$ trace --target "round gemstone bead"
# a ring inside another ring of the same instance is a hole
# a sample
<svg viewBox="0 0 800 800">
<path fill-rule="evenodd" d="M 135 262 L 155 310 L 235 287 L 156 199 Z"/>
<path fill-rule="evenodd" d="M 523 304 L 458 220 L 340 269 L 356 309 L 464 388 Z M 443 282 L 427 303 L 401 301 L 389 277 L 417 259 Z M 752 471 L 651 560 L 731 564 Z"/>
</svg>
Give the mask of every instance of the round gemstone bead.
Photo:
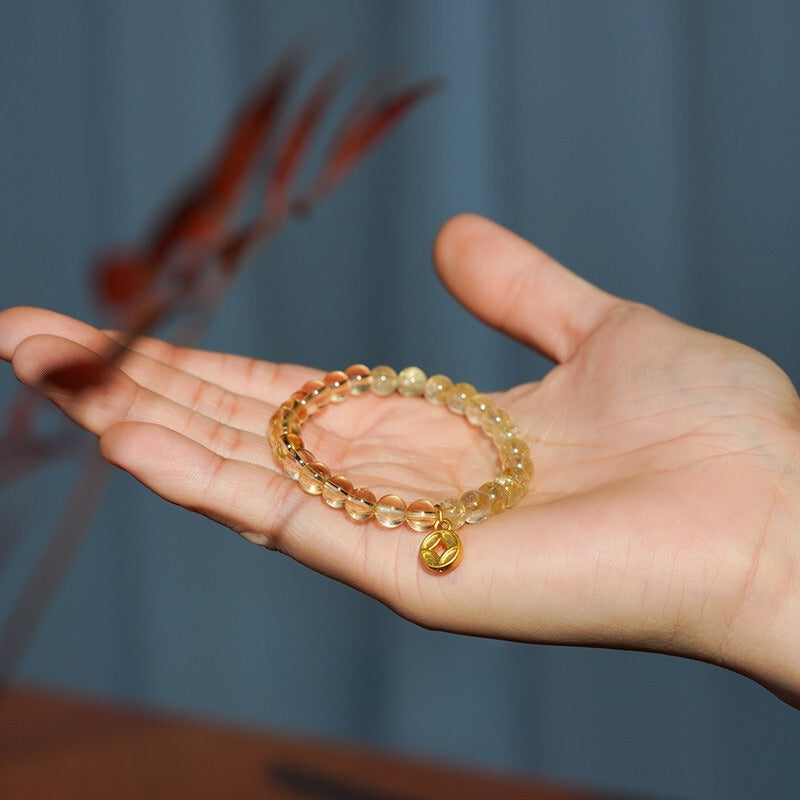
<svg viewBox="0 0 800 800">
<path fill-rule="evenodd" d="M 514 475 L 516 473 L 521 476 L 525 476 L 526 481 L 529 482 L 533 474 L 533 463 L 530 457 L 520 454 L 503 460 L 503 471 L 508 470 L 508 474 Z"/>
<path fill-rule="evenodd" d="M 306 382 L 302 388 L 305 395 L 303 402 L 307 409 L 309 414 L 313 414 L 326 405 L 330 397 L 329 392 L 324 382 L 320 380 L 313 379 Z"/>
<path fill-rule="evenodd" d="M 482 422 L 487 410 L 492 403 L 489 397 L 480 393 L 476 393 L 470 399 L 466 406 L 465 414 L 470 424 L 477 426 L 481 426 Z"/>
<path fill-rule="evenodd" d="M 479 490 L 469 490 L 463 494 L 461 498 L 466 510 L 466 522 L 471 523 L 476 523 L 484 520 L 490 516 L 492 507 L 492 501 L 487 495 Z"/>
<path fill-rule="evenodd" d="M 291 449 L 295 451 L 304 449 L 304 444 L 302 438 L 296 434 L 288 433 L 280 438 L 276 444 L 274 449 L 276 457 L 282 461 Z"/>
<path fill-rule="evenodd" d="M 371 372 L 372 378 L 371 389 L 373 393 L 379 396 L 386 396 L 392 394 L 397 387 L 397 374 L 393 368 L 384 365 L 373 367 Z"/>
<path fill-rule="evenodd" d="M 330 401 L 335 403 L 340 402 L 346 399 L 350 391 L 350 380 L 346 373 L 342 371 L 333 371 L 326 374 L 324 382 L 328 388 L 330 396 Z"/>
<path fill-rule="evenodd" d="M 408 505 L 405 514 L 405 519 L 408 525 L 414 530 L 420 532 L 426 532 L 431 531 L 439 516 L 433 503 L 427 500 L 422 499 L 415 501 Z"/>
<path fill-rule="evenodd" d="M 514 436 L 504 440 L 499 443 L 499 447 L 501 456 L 504 460 L 520 455 L 529 457 L 530 453 L 527 443 L 520 436 Z"/>
<path fill-rule="evenodd" d="M 511 506 L 520 501 L 527 491 L 527 486 L 515 479 L 511 476 L 502 473 L 494 480 L 505 487 L 507 494 L 507 505 Z"/>
<path fill-rule="evenodd" d="M 353 364 L 344 371 L 350 381 L 350 395 L 360 395 L 369 390 L 371 383 L 371 371 L 366 365 L 360 364 Z"/>
<path fill-rule="evenodd" d="M 499 410 L 493 403 L 489 402 L 487 405 L 481 418 L 480 424 L 482 429 L 487 435 L 491 436 L 493 431 L 500 422 L 498 418 Z"/>
<path fill-rule="evenodd" d="M 345 476 L 339 475 L 327 479 L 323 485 L 322 490 L 322 495 L 327 505 L 333 508 L 343 508 L 348 494 L 353 488 L 352 482 Z"/>
<path fill-rule="evenodd" d="M 381 496 L 375 507 L 375 517 L 379 524 L 387 528 L 394 528 L 403 524 L 405 518 L 406 504 L 399 496 L 392 494 Z"/>
<path fill-rule="evenodd" d="M 322 493 L 323 484 L 330 476 L 330 469 L 322 462 L 315 461 L 308 464 L 300 470 L 298 479 L 302 489 L 309 494 L 318 495 Z"/>
<path fill-rule="evenodd" d="M 448 498 L 443 500 L 438 504 L 443 517 L 449 521 L 453 529 L 456 530 L 463 526 L 466 520 L 466 508 L 460 498 Z"/>
<path fill-rule="evenodd" d="M 421 396 L 424 394 L 427 377 L 423 371 L 418 367 L 414 366 L 405 367 L 398 375 L 397 388 L 398 393 L 406 397 Z"/>
<path fill-rule="evenodd" d="M 356 520 L 365 520 L 370 518 L 375 512 L 375 495 L 371 490 L 364 488 L 358 488 L 349 492 L 345 501 L 345 510 L 350 517 Z"/>
<path fill-rule="evenodd" d="M 453 385 L 450 378 L 441 374 L 437 374 L 430 377 L 427 381 L 425 385 L 424 395 L 428 401 L 435 405 L 446 405 L 448 395 Z"/>
<path fill-rule="evenodd" d="M 447 396 L 447 404 L 449 409 L 453 412 L 459 414 L 464 414 L 469 401 L 476 393 L 475 387 L 468 383 L 461 382 L 454 385 L 449 392 Z"/>
<path fill-rule="evenodd" d="M 299 457 L 299 452 L 307 452 L 305 451 L 290 451 L 282 462 L 283 469 L 286 475 L 293 480 L 298 480 L 300 471 L 304 464 Z"/>
<path fill-rule="evenodd" d="M 506 487 L 495 479 L 484 484 L 479 488 L 479 492 L 488 496 L 491 502 L 491 515 L 501 513 L 508 505 L 508 493 Z"/>
<path fill-rule="evenodd" d="M 281 403 L 281 408 L 286 409 L 287 413 L 287 420 L 293 420 L 301 424 L 307 421 L 308 415 L 307 407 L 299 400 L 295 398 L 291 398 Z"/>
<path fill-rule="evenodd" d="M 512 436 L 516 433 L 516 428 L 509 414 L 504 410 L 495 408 L 492 414 L 485 417 L 487 421 L 487 426 L 484 430 L 497 441 Z"/>
</svg>

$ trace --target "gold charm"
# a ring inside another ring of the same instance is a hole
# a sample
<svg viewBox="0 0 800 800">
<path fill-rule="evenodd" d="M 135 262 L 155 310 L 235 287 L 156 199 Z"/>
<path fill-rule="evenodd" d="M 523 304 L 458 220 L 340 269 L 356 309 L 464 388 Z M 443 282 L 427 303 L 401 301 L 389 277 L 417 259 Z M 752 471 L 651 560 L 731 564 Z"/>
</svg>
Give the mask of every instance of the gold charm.
<svg viewBox="0 0 800 800">
<path fill-rule="evenodd" d="M 462 545 L 459 536 L 452 530 L 452 526 L 449 520 L 442 517 L 441 510 L 437 507 L 439 517 L 432 530 L 422 541 L 419 552 L 420 558 L 423 564 L 434 572 L 445 572 L 457 566 L 462 554 Z"/>
</svg>

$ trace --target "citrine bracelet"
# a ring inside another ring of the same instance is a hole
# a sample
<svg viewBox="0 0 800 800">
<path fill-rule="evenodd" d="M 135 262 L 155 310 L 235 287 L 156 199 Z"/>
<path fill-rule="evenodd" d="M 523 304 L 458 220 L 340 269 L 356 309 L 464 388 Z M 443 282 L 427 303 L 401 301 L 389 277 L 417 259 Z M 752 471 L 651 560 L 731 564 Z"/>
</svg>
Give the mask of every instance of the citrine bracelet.
<svg viewBox="0 0 800 800">
<path fill-rule="evenodd" d="M 269 421 L 268 437 L 276 459 L 288 477 L 297 481 L 305 493 L 320 496 L 330 508 L 344 510 L 353 520 L 362 521 L 373 519 L 384 528 L 395 528 L 405 524 L 414 531 L 426 534 L 420 546 L 420 559 L 427 568 L 436 572 L 444 572 L 458 565 L 462 552 L 462 543 L 456 531 L 466 523 L 478 523 L 518 502 L 527 493 L 534 470 L 528 446 L 508 413 L 494 405 L 489 397 L 479 393 L 468 383 L 453 383 L 447 376 L 437 374 L 429 378 L 417 367 L 407 367 L 397 374 L 391 367 L 379 366 L 372 369 L 357 363 L 344 371 L 331 371 L 321 380 L 310 380 L 279 406 Z M 466 491 L 459 498 L 451 497 L 435 503 L 425 498 L 408 503 L 394 493 L 377 498 L 369 488 L 356 488 L 348 478 L 333 471 L 306 449 L 301 435 L 302 425 L 327 406 L 368 392 L 381 397 L 397 393 L 405 397 L 426 399 L 435 406 L 445 406 L 453 413 L 465 416 L 470 424 L 481 428 L 493 441 L 499 453 L 502 472 L 477 489 Z"/>
</svg>

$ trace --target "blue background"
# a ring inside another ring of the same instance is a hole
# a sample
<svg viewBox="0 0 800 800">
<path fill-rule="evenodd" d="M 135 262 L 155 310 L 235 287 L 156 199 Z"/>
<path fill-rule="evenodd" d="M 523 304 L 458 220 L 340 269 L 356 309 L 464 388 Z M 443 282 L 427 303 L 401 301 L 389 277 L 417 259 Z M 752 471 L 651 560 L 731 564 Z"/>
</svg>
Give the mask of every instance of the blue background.
<svg viewBox="0 0 800 800">
<path fill-rule="evenodd" d="M 470 318 L 439 286 L 430 266 L 430 246 L 440 224 L 457 211 L 481 212 L 514 229 L 609 291 L 654 305 L 686 321 L 744 341 L 776 359 L 797 383 L 800 378 L 797 306 L 800 270 L 800 5 L 794 2 L 335 2 L 77 2 L 19 2 L 0 7 L 0 305 L 31 303 L 98 320 L 87 290 L 87 268 L 99 248 L 139 237 L 167 198 L 204 162 L 232 112 L 296 33 L 310 31 L 318 42 L 308 80 L 354 47 L 363 80 L 393 66 L 408 80 L 440 75 L 447 89 L 421 106 L 337 193 L 271 243 L 229 295 L 206 340 L 208 347 L 333 369 L 355 362 L 422 365 L 496 390 L 541 375 L 548 364 Z M 667 798 L 795 798 L 800 779 L 800 715 L 743 678 L 707 665 L 656 655 L 526 646 L 418 630 L 366 597 L 237 539 L 222 528 L 152 497 L 127 476 L 116 475 L 94 524 L 21 665 L 20 679 L 200 714 L 373 745 L 380 748 Z M 0 571 L 0 612 L 6 613 L 73 481 L 74 465 L 58 464 L 0 496 L 5 520 L 17 520 L 25 533 Z M 435 707 L 420 687 L 445 674 Z M 0 400 L 16 391 L 9 369 L 0 374 Z"/>
</svg>

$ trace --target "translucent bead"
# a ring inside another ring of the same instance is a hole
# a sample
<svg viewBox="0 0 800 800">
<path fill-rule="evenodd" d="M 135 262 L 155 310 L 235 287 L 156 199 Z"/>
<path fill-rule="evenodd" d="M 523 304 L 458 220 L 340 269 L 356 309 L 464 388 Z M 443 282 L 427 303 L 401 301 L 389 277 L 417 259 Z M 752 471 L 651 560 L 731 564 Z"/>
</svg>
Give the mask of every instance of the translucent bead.
<svg viewBox="0 0 800 800">
<path fill-rule="evenodd" d="M 498 445 L 506 439 L 518 436 L 519 431 L 510 415 L 504 409 L 498 409 L 496 414 L 493 418 L 493 426 L 488 432 Z"/>
<path fill-rule="evenodd" d="M 460 498 L 448 498 L 439 502 L 439 506 L 441 510 L 442 516 L 450 522 L 453 529 L 456 530 L 463 526 L 466 520 L 466 509 Z"/>
<path fill-rule="evenodd" d="M 296 434 L 288 433 L 282 436 L 275 445 L 274 451 L 276 456 L 279 460 L 283 460 L 287 455 L 290 450 L 300 450 L 304 449 L 304 444 L 302 438 Z"/>
<path fill-rule="evenodd" d="M 398 375 L 397 388 L 398 393 L 406 397 L 421 396 L 424 394 L 427 377 L 423 371 L 418 367 L 414 366 L 405 367 Z"/>
<path fill-rule="evenodd" d="M 352 482 L 345 476 L 340 475 L 328 478 L 323 485 L 322 490 L 322 495 L 327 505 L 333 508 L 343 508 L 348 494 L 353 488 Z"/>
<path fill-rule="evenodd" d="M 307 406 L 297 398 L 291 398 L 284 401 L 281 404 L 280 408 L 285 409 L 288 413 L 287 418 L 291 417 L 299 423 L 302 424 L 307 420 L 308 416 Z"/>
<path fill-rule="evenodd" d="M 482 485 L 478 491 L 486 495 L 491 500 L 491 515 L 497 514 L 505 510 L 508 505 L 508 493 L 506 488 L 503 484 L 496 480 L 492 480 Z"/>
<path fill-rule="evenodd" d="M 505 487 L 507 494 L 507 506 L 513 506 L 522 499 L 526 493 L 528 487 L 509 475 L 502 473 L 494 480 Z"/>
<path fill-rule="evenodd" d="M 364 488 L 357 488 L 348 493 L 345 503 L 345 510 L 350 517 L 356 520 L 365 520 L 370 518 L 375 512 L 375 495 L 371 490 Z"/>
<path fill-rule="evenodd" d="M 530 482 L 534 471 L 534 466 L 532 460 L 527 456 L 520 454 L 503 461 L 503 471 L 513 476 L 515 473 L 525 477 L 525 482 Z"/>
<path fill-rule="evenodd" d="M 330 401 L 335 403 L 343 401 L 349 395 L 350 389 L 350 380 L 344 371 L 333 371 L 326 374 L 324 382 L 329 392 Z"/>
<path fill-rule="evenodd" d="M 281 438 L 287 434 L 291 433 L 299 435 L 301 426 L 294 416 L 285 408 L 279 407 L 269 420 L 268 427 L 268 431 L 267 438 L 272 447 L 276 447 Z"/>
<path fill-rule="evenodd" d="M 287 454 L 282 463 L 283 470 L 288 477 L 293 480 L 298 480 L 300 471 L 306 462 L 304 462 L 299 454 L 308 452 L 304 450 L 299 451 L 292 451 Z M 314 460 L 312 455 L 311 460 Z"/>
<path fill-rule="evenodd" d="M 309 494 L 318 495 L 322 493 L 323 484 L 330 476 L 330 469 L 322 462 L 315 461 L 308 464 L 299 471 L 299 482 L 302 489 Z"/>
<path fill-rule="evenodd" d="M 283 421 L 278 412 L 276 412 L 271 417 L 268 424 L 267 433 L 268 440 L 271 446 L 275 447 L 280 439 L 284 434 L 284 428 Z"/>
<path fill-rule="evenodd" d="M 463 494 L 461 498 L 466 510 L 466 522 L 475 524 L 482 521 L 490 516 L 492 507 L 492 501 L 487 495 L 478 490 L 469 490 Z"/>
<path fill-rule="evenodd" d="M 397 375 L 394 369 L 388 366 L 382 365 L 373 368 L 371 372 L 372 378 L 371 389 L 373 393 L 379 396 L 386 396 L 392 394 L 397 387 Z"/>
<path fill-rule="evenodd" d="M 415 501 L 408 505 L 405 514 L 405 519 L 408 525 L 414 530 L 420 532 L 427 532 L 431 530 L 436 522 L 438 517 L 436 509 L 433 503 L 427 500 L 422 499 Z"/>
<path fill-rule="evenodd" d="M 476 393 L 470 399 L 466 406 L 465 414 L 470 424 L 477 426 L 481 426 L 485 414 L 489 406 L 492 405 L 490 398 L 484 394 Z"/>
<path fill-rule="evenodd" d="M 344 371 L 350 381 L 350 393 L 353 395 L 360 395 L 369 390 L 371 383 L 371 371 L 366 365 L 360 364 L 353 364 Z"/>
<path fill-rule="evenodd" d="M 521 437 L 517 436 L 506 439 L 498 444 L 502 460 L 509 459 L 519 455 L 529 457 L 530 451 L 527 443 Z"/>
<path fill-rule="evenodd" d="M 501 415 L 503 412 L 492 403 L 489 403 L 483 414 L 480 424 L 482 429 L 490 437 L 499 424 L 502 424 L 503 419 Z"/>
<path fill-rule="evenodd" d="M 424 394 L 427 400 L 435 405 L 445 405 L 447 401 L 447 397 L 453 385 L 450 378 L 441 374 L 437 374 L 432 376 L 426 381 Z"/>
<path fill-rule="evenodd" d="M 305 395 L 303 402 L 306 407 L 310 415 L 324 407 L 327 403 L 330 397 L 328 389 L 323 381 L 314 379 L 306 382 L 302 388 Z"/>
<path fill-rule="evenodd" d="M 460 382 L 453 386 L 447 396 L 447 404 L 449 409 L 453 412 L 459 414 L 465 414 L 467 403 L 476 393 L 475 387 L 468 383 Z"/>
<path fill-rule="evenodd" d="M 387 528 L 394 528 L 403 524 L 405 516 L 406 506 L 405 502 L 397 495 L 392 494 L 385 495 L 378 500 L 375 509 L 375 517 L 379 524 Z"/>
</svg>

